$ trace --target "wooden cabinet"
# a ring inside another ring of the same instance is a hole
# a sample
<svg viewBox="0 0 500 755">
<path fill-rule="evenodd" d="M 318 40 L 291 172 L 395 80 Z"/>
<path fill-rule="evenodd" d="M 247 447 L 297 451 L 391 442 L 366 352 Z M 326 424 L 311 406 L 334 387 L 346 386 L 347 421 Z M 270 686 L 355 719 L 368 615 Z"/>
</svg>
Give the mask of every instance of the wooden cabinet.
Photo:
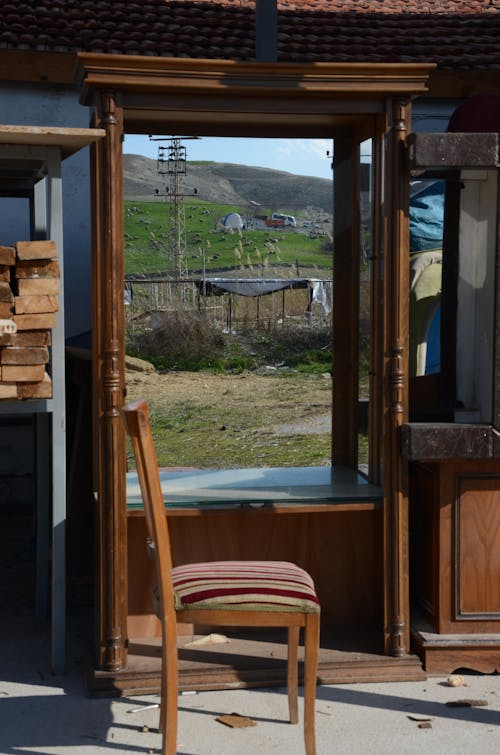
<svg viewBox="0 0 500 755">
<path fill-rule="evenodd" d="M 410 413 L 412 420 L 402 428 L 403 455 L 410 463 L 410 586 L 412 606 L 411 622 L 413 643 L 428 672 L 446 673 L 462 666 L 489 673 L 500 669 L 500 336 L 499 275 L 500 248 L 498 232 L 498 133 L 478 133 L 414 134 L 409 141 L 411 170 L 418 172 L 420 179 L 440 177 L 446 181 L 442 264 L 440 374 L 419 376 L 411 386 Z M 472 114 L 474 106 L 472 99 L 467 107 Z"/>
<path fill-rule="evenodd" d="M 379 627 L 379 648 L 382 644 L 382 572 L 380 546 L 381 522 L 380 511 L 315 511 L 307 513 L 305 505 L 300 513 L 289 512 L 281 514 L 265 510 L 177 512 L 169 521 L 175 563 L 230 559 L 286 560 L 298 563 L 313 575 L 322 607 L 322 620 L 324 627 Z M 150 633 L 158 634 L 160 624 L 152 612 L 153 562 L 146 555 L 146 532 L 143 512 L 135 512 L 128 517 L 129 594 L 128 634 L 130 638 L 145 637 Z"/>
<path fill-rule="evenodd" d="M 416 462 L 411 465 L 410 486 L 410 545 L 412 616 L 412 633 L 414 644 L 428 672 L 447 673 L 461 666 L 485 672 L 500 670 L 500 463 L 496 460 L 462 460 L 441 462 Z"/>
<path fill-rule="evenodd" d="M 321 604 L 321 642 L 319 674 L 322 683 L 365 681 L 415 680 L 424 678 L 419 658 L 407 654 L 396 657 L 384 654 L 384 610 L 383 503 L 382 490 L 352 469 L 339 467 L 273 468 L 206 470 L 160 470 L 160 481 L 165 496 L 174 564 L 222 560 L 282 560 L 297 563 L 312 575 Z M 160 679 L 159 622 L 153 612 L 154 565 L 146 544 L 146 524 L 136 473 L 127 473 L 128 668 L 114 672 L 97 670 L 90 683 L 94 691 L 119 690 L 123 693 L 157 691 Z M 281 661 L 287 638 L 282 632 L 229 631 L 230 644 L 224 647 L 203 645 L 201 650 L 185 647 L 194 634 L 208 634 L 216 628 L 180 624 L 177 629 L 180 652 L 179 682 L 182 689 L 210 689 L 284 683 L 285 666 Z"/>
</svg>

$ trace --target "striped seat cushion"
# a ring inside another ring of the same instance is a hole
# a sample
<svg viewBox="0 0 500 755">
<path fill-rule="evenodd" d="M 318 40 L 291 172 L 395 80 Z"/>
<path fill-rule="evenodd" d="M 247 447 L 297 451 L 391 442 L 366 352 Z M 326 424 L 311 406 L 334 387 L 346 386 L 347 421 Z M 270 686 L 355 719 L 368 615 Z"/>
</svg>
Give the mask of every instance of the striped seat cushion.
<svg viewBox="0 0 500 755">
<path fill-rule="evenodd" d="M 223 561 L 219 562 L 196 563 L 179 566 L 173 569 L 172 574 L 177 610 L 184 608 L 200 608 L 246 610 L 261 609 L 266 610 L 308 612 L 319 612 L 320 608 L 313 581 L 308 573 L 292 563 L 272 561 Z"/>
</svg>

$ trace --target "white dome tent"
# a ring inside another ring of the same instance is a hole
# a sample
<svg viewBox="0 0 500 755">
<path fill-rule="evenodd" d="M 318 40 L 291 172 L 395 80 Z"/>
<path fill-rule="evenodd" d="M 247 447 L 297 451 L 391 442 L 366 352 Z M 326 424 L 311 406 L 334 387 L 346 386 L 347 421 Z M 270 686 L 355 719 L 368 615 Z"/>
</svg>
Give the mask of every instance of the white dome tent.
<svg viewBox="0 0 500 755">
<path fill-rule="evenodd" d="M 231 212 L 226 215 L 223 219 L 223 227 L 235 230 L 242 230 L 244 226 L 243 220 L 240 214 L 236 212 Z"/>
</svg>

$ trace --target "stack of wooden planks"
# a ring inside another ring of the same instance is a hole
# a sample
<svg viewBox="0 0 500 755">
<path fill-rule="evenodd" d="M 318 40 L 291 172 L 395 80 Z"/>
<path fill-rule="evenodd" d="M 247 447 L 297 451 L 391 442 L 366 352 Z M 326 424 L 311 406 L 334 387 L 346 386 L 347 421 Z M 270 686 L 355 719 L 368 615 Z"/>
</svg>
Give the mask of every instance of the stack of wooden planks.
<svg viewBox="0 0 500 755">
<path fill-rule="evenodd" d="M 55 327 L 60 285 L 60 273 L 55 242 L 48 240 L 20 241 L 13 246 L 0 246 L 0 399 L 27 399 L 50 398 L 52 394 L 52 384 L 47 368 L 50 358 L 51 330 Z"/>
</svg>

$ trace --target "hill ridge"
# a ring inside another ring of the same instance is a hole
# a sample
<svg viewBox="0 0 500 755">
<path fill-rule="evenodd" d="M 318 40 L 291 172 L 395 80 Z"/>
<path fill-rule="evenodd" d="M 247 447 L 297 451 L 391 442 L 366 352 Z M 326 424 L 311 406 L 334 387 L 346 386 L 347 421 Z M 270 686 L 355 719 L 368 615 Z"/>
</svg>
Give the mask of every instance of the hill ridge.
<svg viewBox="0 0 500 755">
<path fill-rule="evenodd" d="M 266 167 L 241 165 L 236 163 L 208 161 L 188 161 L 186 174 L 183 185 L 185 194 L 190 195 L 196 189 L 196 195 L 200 200 L 223 204 L 262 206 L 276 210 L 302 210 L 309 206 L 327 212 L 331 212 L 332 202 L 332 181 L 323 178 L 303 176 Z M 162 181 L 157 172 L 157 160 L 130 153 L 124 153 L 124 191 L 126 199 L 142 199 L 153 198 L 156 190 L 163 192 Z"/>
</svg>

